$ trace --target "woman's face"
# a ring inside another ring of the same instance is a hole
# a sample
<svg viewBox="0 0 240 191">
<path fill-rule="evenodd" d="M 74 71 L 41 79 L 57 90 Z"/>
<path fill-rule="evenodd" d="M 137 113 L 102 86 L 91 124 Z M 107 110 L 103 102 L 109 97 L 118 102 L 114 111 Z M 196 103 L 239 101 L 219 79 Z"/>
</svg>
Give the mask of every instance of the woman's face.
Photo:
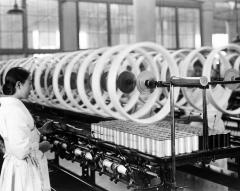
<svg viewBox="0 0 240 191">
<path fill-rule="evenodd" d="M 21 82 L 20 85 L 18 89 L 18 91 L 20 98 L 25 99 L 29 96 L 32 86 L 32 83 L 31 76 L 29 76 L 26 81 L 22 84 Z"/>
</svg>

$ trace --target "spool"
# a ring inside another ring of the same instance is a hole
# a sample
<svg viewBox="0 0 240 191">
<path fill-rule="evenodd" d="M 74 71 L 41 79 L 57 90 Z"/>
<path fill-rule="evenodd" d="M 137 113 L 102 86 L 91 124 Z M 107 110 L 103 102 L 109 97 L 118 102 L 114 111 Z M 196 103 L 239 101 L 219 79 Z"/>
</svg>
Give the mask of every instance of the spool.
<svg viewBox="0 0 240 191">
<path fill-rule="evenodd" d="M 116 139 L 116 143 L 117 145 L 121 145 L 121 135 L 120 131 L 116 131 L 117 134 Z"/>
<path fill-rule="evenodd" d="M 185 152 L 187 153 L 191 153 L 192 151 L 192 141 L 190 136 L 188 136 L 184 138 L 185 144 Z"/>
<path fill-rule="evenodd" d="M 200 150 L 199 149 L 199 137 L 197 135 L 193 135 L 195 136 L 192 136 L 192 147 L 193 145 L 192 150 L 193 152 L 196 151 Z"/>
<path fill-rule="evenodd" d="M 90 152 L 86 152 L 85 157 L 87 160 L 93 160 L 93 157 L 91 153 Z"/>
<path fill-rule="evenodd" d="M 129 148 L 133 148 L 133 134 L 129 133 Z"/>
<path fill-rule="evenodd" d="M 141 136 L 138 136 L 138 150 L 141 152 L 145 152 L 145 138 Z"/>
<path fill-rule="evenodd" d="M 129 147 L 129 136 L 127 132 L 125 132 L 124 135 L 124 144 L 122 144 L 126 147 Z"/>
<path fill-rule="evenodd" d="M 120 132 L 120 145 L 125 146 L 125 133 L 124 132 Z"/>
<path fill-rule="evenodd" d="M 103 127 L 103 139 L 104 141 L 108 141 L 109 140 L 107 135 L 108 129 L 109 128 Z"/>
<path fill-rule="evenodd" d="M 114 141 L 114 137 L 113 130 L 114 129 L 108 128 L 108 136 L 107 140 L 110 140 L 108 141 L 113 142 Z"/>
<path fill-rule="evenodd" d="M 82 155 L 82 151 L 78 148 L 77 147 L 74 151 L 74 155 L 77 156 L 81 156 Z"/>
<path fill-rule="evenodd" d="M 62 143 L 61 147 L 66 150 L 67 148 L 67 144 L 66 143 Z"/>
<path fill-rule="evenodd" d="M 146 139 L 145 137 L 145 141 L 146 145 L 145 143 L 146 147 L 146 153 L 148 154 L 152 154 L 151 141 L 151 139 L 147 137 Z"/>
<path fill-rule="evenodd" d="M 179 150 L 178 148 L 179 154 L 184 154 L 185 152 L 185 144 L 184 146 L 185 142 L 184 144 L 184 138 L 182 137 L 180 137 L 179 140 L 178 144 L 179 142 Z"/>
<path fill-rule="evenodd" d="M 133 147 L 131 148 L 136 149 L 137 149 L 137 140 L 138 136 L 133 134 L 133 138 L 132 136 L 133 142 Z"/>
<path fill-rule="evenodd" d="M 168 156 L 166 157 L 171 156 L 171 140 L 169 139 L 164 141 L 165 151 L 165 156 Z"/>
<path fill-rule="evenodd" d="M 156 156 L 162 158 L 160 157 L 165 157 L 165 152 L 164 147 L 165 149 L 164 141 L 157 140 L 156 143 Z"/>
<path fill-rule="evenodd" d="M 127 175 L 127 170 L 123 165 L 119 165 L 118 167 L 117 165 L 117 172 L 124 175 Z"/>
<path fill-rule="evenodd" d="M 175 155 L 178 155 L 179 153 L 179 139 L 177 137 L 175 140 Z"/>
<path fill-rule="evenodd" d="M 118 144 L 119 137 L 116 136 L 119 136 L 117 131 L 114 129 L 113 130 L 113 142 L 114 144 Z"/>
<path fill-rule="evenodd" d="M 103 166 L 107 168 L 111 168 L 111 167 L 113 163 L 113 162 L 110 161 L 106 159 L 104 159 L 102 165 L 103 163 Z"/>
</svg>

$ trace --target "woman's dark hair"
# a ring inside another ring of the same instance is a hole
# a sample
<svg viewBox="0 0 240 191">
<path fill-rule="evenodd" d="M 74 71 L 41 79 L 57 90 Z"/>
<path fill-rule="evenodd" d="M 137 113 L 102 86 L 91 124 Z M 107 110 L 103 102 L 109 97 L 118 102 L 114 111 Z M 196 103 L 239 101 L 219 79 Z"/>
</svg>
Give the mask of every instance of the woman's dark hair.
<svg viewBox="0 0 240 191">
<path fill-rule="evenodd" d="M 19 67 L 13 67 L 15 68 L 11 68 L 7 73 L 5 77 L 5 82 L 3 86 L 3 94 L 7 95 L 11 95 L 15 94 L 16 89 L 15 89 L 17 81 L 20 81 L 23 85 L 28 78 L 30 74 L 28 71 L 23 68 Z"/>
</svg>

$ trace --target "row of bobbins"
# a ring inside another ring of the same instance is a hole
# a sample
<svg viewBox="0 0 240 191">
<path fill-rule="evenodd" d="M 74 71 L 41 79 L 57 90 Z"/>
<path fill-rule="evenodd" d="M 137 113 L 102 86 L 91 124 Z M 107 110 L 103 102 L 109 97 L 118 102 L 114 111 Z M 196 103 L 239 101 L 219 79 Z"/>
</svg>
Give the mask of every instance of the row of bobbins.
<svg viewBox="0 0 240 191">
<path fill-rule="evenodd" d="M 106 126 L 102 126 L 98 124 L 92 124 L 91 129 L 93 137 L 119 145 L 132 149 L 135 149 L 141 152 L 149 154 L 155 156 L 160 157 L 171 156 L 171 143 L 170 132 L 167 133 L 163 133 L 157 137 L 147 135 L 142 132 L 137 132 L 137 127 L 134 131 L 130 132 L 124 131 L 121 127 L 113 126 L 112 127 Z M 199 150 L 199 139 L 197 135 L 185 133 L 186 132 L 180 132 L 177 137 L 176 135 L 175 144 L 176 145 L 175 150 L 176 154 L 181 154 L 194 152 Z"/>
</svg>

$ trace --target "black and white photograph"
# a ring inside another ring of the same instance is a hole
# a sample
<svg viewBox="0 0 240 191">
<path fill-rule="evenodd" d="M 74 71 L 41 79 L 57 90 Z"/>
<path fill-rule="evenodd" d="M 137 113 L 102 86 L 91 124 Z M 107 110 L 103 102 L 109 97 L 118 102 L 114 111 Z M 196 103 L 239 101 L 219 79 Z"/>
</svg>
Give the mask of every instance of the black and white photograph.
<svg viewBox="0 0 240 191">
<path fill-rule="evenodd" d="M 0 191 L 240 191 L 240 0 L 0 0 Z"/>
</svg>

